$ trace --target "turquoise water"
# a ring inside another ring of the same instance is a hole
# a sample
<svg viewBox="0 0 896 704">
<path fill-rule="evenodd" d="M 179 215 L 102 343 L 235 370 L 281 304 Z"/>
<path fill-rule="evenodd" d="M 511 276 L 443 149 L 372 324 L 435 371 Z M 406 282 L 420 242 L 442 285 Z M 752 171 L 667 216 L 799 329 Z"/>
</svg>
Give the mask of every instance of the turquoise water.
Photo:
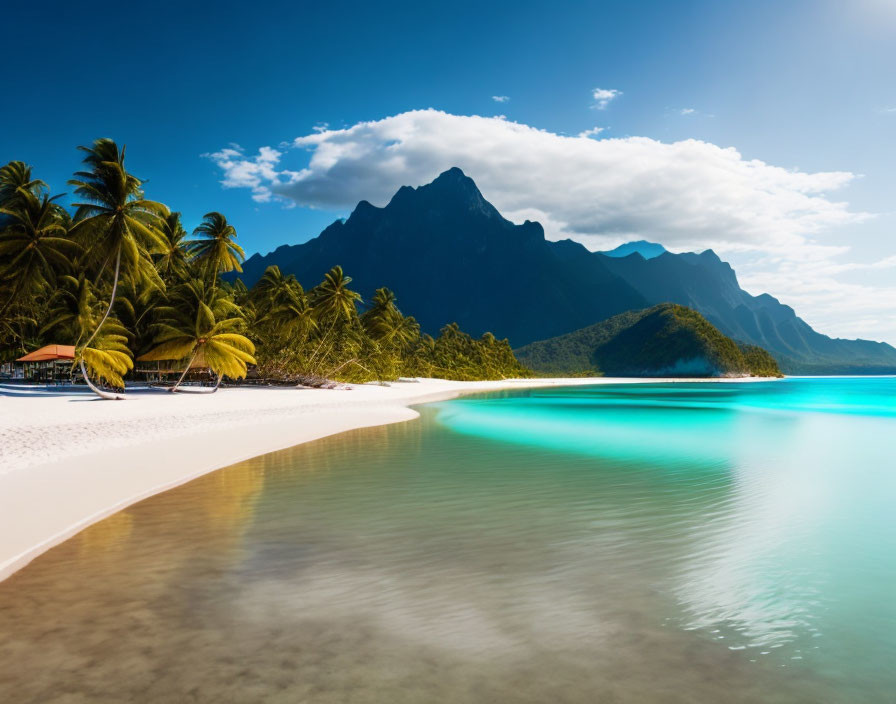
<svg viewBox="0 0 896 704">
<path fill-rule="evenodd" d="M 14 702 L 136 701 L 483 702 L 893 702 L 896 694 L 896 379 L 788 379 L 781 382 L 615 385 L 491 394 L 424 406 L 417 422 L 357 431 L 235 465 L 118 513 L 50 552 L 0 586 L 0 700 Z"/>
</svg>

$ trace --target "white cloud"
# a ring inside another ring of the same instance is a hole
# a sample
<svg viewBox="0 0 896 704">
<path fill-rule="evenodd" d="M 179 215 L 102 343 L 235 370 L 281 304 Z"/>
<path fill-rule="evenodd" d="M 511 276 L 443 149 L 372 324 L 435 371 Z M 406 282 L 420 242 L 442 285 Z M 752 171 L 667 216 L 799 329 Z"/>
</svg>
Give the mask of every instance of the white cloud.
<svg viewBox="0 0 896 704">
<path fill-rule="evenodd" d="M 255 157 L 246 157 L 244 150 L 237 144 L 230 142 L 230 146 L 214 153 L 202 155 L 213 160 L 224 172 L 224 178 L 221 183 L 226 188 L 248 188 L 252 190 L 254 200 L 262 203 L 272 199 L 271 186 L 279 181 L 279 176 L 276 167 L 282 155 L 281 151 L 268 147 L 262 147 Z"/>
<path fill-rule="evenodd" d="M 228 148 L 211 156 L 224 171 L 224 186 L 246 186 L 308 207 L 342 210 L 364 198 L 383 205 L 402 184 L 424 184 L 449 167 L 459 166 L 475 179 L 489 200 L 511 217 L 525 210 L 537 209 L 558 225 L 547 232 L 553 239 L 570 236 L 593 245 L 645 233 L 677 248 L 711 246 L 729 250 L 760 250 L 804 244 L 806 237 L 827 227 L 860 221 L 866 216 L 850 211 L 845 203 L 832 200 L 826 194 L 847 185 L 855 176 L 845 172 L 809 173 L 745 159 L 735 150 L 692 139 L 667 144 L 644 136 L 595 140 L 560 135 L 502 118 L 454 115 L 432 109 L 413 111 L 336 130 L 326 130 L 295 138 L 291 146 L 312 152 L 308 166 L 300 171 L 275 170 L 281 152 L 265 147 L 254 157 Z"/>
<path fill-rule="evenodd" d="M 585 130 L 579 133 L 578 136 L 582 138 L 586 138 L 596 136 L 603 132 L 606 128 L 595 126 L 595 127 Z"/>
<path fill-rule="evenodd" d="M 741 286 L 753 293 L 772 291 L 795 309 L 799 315 L 817 330 L 835 336 L 851 338 L 860 337 L 886 341 L 896 345 L 896 288 L 891 277 L 881 277 L 878 284 L 862 281 L 871 273 L 882 268 L 879 264 L 838 263 L 834 258 L 808 262 L 787 258 L 783 258 L 774 265 L 766 267 L 737 266 Z M 859 281 L 845 279 L 839 274 L 851 271 L 860 273 Z M 891 261 L 889 266 L 896 266 L 896 262 Z"/>
<path fill-rule="evenodd" d="M 511 99 L 507 96 L 503 95 L 494 95 L 493 97 L 492 95 L 492 100 L 499 103 L 505 103 L 509 101 Z"/>
<path fill-rule="evenodd" d="M 680 115 L 685 116 L 694 114 L 697 112 L 696 109 L 692 108 L 683 108 L 679 110 Z"/>
<path fill-rule="evenodd" d="M 310 151 L 309 165 L 297 172 L 276 168 L 282 153 L 265 147 L 252 157 L 230 147 L 210 156 L 223 170 L 225 187 L 250 187 L 256 200 L 277 199 L 307 207 L 344 211 L 364 199 L 383 206 L 401 185 L 423 185 L 450 166 L 458 166 L 476 181 L 485 196 L 511 221 L 539 220 L 550 239 L 572 238 L 595 250 L 608 248 L 631 239 L 657 240 L 674 251 L 700 251 L 710 247 L 732 261 L 751 293 L 768 291 L 794 306 L 813 323 L 824 322 L 823 331 L 849 335 L 856 310 L 873 311 L 896 341 L 896 307 L 879 287 L 846 283 L 842 279 L 865 265 L 844 261 L 849 248 L 819 244 L 816 236 L 832 228 L 860 223 L 871 216 L 854 210 L 831 195 L 856 178 L 849 172 L 806 172 L 745 158 L 736 150 L 693 139 L 667 143 L 644 137 L 592 139 L 599 127 L 568 137 L 501 118 L 455 115 L 431 109 L 413 111 L 340 129 L 312 133 L 293 139 L 292 148 Z M 891 266 L 891 257 L 873 267 Z M 874 330 L 854 330 L 870 336 Z"/>
<path fill-rule="evenodd" d="M 592 107 L 601 110 L 605 110 L 610 102 L 622 94 L 621 91 L 614 89 L 607 89 L 595 88 L 592 92 L 592 96 L 595 102 Z"/>
</svg>

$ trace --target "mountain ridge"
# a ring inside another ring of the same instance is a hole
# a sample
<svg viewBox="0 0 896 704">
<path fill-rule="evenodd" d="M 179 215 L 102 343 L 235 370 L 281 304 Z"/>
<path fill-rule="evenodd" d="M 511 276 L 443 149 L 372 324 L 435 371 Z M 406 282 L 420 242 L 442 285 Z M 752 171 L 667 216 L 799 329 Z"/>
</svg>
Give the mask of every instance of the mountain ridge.
<svg viewBox="0 0 896 704">
<path fill-rule="evenodd" d="M 282 246 L 267 255 L 255 254 L 244 263 L 243 281 L 251 286 L 269 264 L 277 264 L 284 273 L 293 273 L 305 288 L 315 285 L 329 268 L 338 263 L 354 278 L 354 285 L 368 299 L 377 286 L 387 285 L 401 300 L 414 302 L 407 312 L 416 317 L 424 331 L 434 333 L 447 321 L 454 320 L 474 335 L 490 331 L 517 347 L 577 330 L 620 313 L 669 302 L 695 309 L 729 338 L 766 348 L 788 373 L 896 373 L 896 349 L 886 343 L 831 338 L 813 330 L 793 309 L 767 294 L 753 296 L 740 288 L 735 271 L 710 249 L 700 253 L 662 253 L 646 259 L 637 251 L 621 257 L 589 250 L 572 240 L 547 241 L 541 224 L 529 220 L 519 225 L 504 218 L 460 169 L 454 166 L 425 186 L 402 186 L 382 208 L 361 200 L 347 219 L 336 221 L 306 243 Z"/>
<path fill-rule="evenodd" d="M 362 201 L 347 219 L 335 221 L 309 242 L 279 248 L 269 255 L 252 257 L 244 263 L 243 281 L 251 286 L 269 264 L 277 264 L 284 273 L 293 273 L 305 288 L 315 285 L 330 267 L 339 263 L 353 278 L 353 284 L 367 299 L 378 286 L 387 285 L 400 300 L 414 302 L 408 313 L 415 316 L 424 331 L 434 333 L 450 320 L 478 334 L 488 331 L 518 342 L 542 339 L 566 332 L 569 325 L 580 327 L 625 309 L 642 308 L 647 303 L 633 288 L 597 261 L 582 261 L 569 265 L 554 255 L 540 223 L 529 221 L 517 225 L 504 218 L 481 194 L 473 181 L 457 168 L 442 173 L 434 182 L 417 188 L 403 187 L 381 208 Z M 495 319 L 495 311 L 503 311 L 500 321 Z M 565 311 L 559 318 L 554 311 Z"/>
</svg>

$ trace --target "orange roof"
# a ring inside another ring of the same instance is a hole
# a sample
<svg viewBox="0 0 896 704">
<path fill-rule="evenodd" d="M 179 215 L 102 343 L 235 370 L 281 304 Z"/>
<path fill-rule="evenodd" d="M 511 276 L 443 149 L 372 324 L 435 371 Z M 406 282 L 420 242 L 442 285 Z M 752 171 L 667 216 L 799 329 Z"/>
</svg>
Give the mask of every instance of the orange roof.
<svg viewBox="0 0 896 704">
<path fill-rule="evenodd" d="M 32 362 L 61 360 L 73 360 L 75 355 L 75 347 L 70 345 L 47 345 L 26 355 L 16 360 L 19 362 Z"/>
</svg>

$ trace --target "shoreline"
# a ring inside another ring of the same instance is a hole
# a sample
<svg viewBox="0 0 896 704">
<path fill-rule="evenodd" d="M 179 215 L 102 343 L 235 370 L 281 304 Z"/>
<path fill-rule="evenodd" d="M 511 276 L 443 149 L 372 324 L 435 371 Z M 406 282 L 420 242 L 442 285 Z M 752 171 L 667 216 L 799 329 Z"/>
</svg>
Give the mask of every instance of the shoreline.
<svg viewBox="0 0 896 704">
<path fill-rule="evenodd" d="M 176 395 L 154 390 L 130 390 L 125 403 L 104 402 L 86 391 L 0 385 L 0 582 L 43 553 L 91 525 L 138 502 L 238 462 L 350 430 L 413 420 L 420 414 L 411 407 L 466 395 L 518 389 L 630 383 L 748 383 L 765 378 L 722 378 L 674 379 L 597 377 L 593 378 L 553 378 L 474 382 L 461 382 L 433 379 L 377 385 L 350 385 L 350 390 L 256 387 L 236 387 L 205 395 Z"/>
</svg>

